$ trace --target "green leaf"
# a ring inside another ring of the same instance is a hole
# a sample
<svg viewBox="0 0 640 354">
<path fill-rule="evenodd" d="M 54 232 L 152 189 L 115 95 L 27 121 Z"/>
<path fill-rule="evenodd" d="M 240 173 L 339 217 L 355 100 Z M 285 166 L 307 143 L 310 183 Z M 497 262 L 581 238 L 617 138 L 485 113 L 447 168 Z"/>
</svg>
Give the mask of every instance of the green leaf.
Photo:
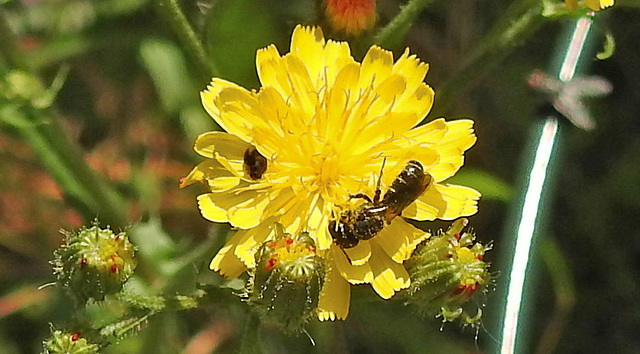
<svg viewBox="0 0 640 354">
<path fill-rule="evenodd" d="M 196 89 L 192 87 L 187 70 L 187 66 L 186 61 L 182 53 L 173 43 L 158 39 L 150 39 L 142 42 L 140 46 L 140 56 L 143 64 L 148 71 L 153 81 L 163 108 L 167 112 L 172 113 L 176 112 L 185 105 L 191 95 L 197 95 Z"/>
<path fill-rule="evenodd" d="M 161 274 L 165 279 L 174 274 L 177 270 L 174 260 L 176 245 L 170 236 L 163 229 L 159 219 L 155 218 L 151 218 L 148 222 L 136 224 L 128 232 L 133 243 L 136 244 L 138 255 L 142 258 Z"/>
<path fill-rule="evenodd" d="M 221 73 L 221 77 L 248 87 L 257 85 L 255 62 L 256 50 L 272 43 L 277 36 L 274 27 L 268 3 L 263 1 L 240 0 L 220 1 L 210 10 L 205 27 L 206 40 L 205 47 L 208 53 L 212 58 Z"/>
</svg>

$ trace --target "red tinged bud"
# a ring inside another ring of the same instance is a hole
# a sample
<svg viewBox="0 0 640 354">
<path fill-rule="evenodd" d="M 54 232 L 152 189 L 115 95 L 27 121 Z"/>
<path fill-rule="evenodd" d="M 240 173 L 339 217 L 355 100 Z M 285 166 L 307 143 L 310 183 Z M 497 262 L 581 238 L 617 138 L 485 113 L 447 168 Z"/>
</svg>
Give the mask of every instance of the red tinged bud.
<svg viewBox="0 0 640 354">
<path fill-rule="evenodd" d="M 356 36 L 367 30 L 372 28 L 376 21 L 376 13 L 375 0 L 325 0 L 326 7 L 325 12 L 327 17 L 334 30 L 339 32 L 343 32 L 349 35 Z"/>
</svg>

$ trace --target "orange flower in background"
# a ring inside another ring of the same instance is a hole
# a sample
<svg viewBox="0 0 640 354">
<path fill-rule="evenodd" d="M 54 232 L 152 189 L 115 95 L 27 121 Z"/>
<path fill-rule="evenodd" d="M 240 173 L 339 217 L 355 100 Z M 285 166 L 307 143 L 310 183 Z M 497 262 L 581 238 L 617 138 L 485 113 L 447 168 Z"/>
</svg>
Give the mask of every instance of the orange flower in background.
<svg viewBox="0 0 640 354">
<path fill-rule="evenodd" d="M 326 0 L 326 15 L 335 31 L 343 31 L 348 35 L 357 35 L 366 30 L 370 29 L 375 24 L 376 18 L 376 13 L 375 0 Z"/>
</svg>

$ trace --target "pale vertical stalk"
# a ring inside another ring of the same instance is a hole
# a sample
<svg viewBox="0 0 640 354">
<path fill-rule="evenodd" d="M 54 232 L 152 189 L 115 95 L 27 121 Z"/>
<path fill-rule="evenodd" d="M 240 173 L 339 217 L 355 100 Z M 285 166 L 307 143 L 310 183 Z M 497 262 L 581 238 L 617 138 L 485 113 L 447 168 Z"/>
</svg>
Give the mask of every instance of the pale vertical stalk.
<svg viewBox="0 0 640 354">
<path fill-rule="evenodd" d="M 508 227 L 506 231 L 506 239 L 512 238 L 515 230 L 515 248 L 510 261 L 509 282 L 502 326 L 501 353 L 508 354 L 525 350 L 522 346 L 522 338 L 528 329 L 521 322 L 521 312 L 523 304 L 523 293 L 527 283 L 528 265 L 533 252 L 532 245 L 539 232 L 545 215 L 542 214 L 545 200 L 551 199 L 553 174 L 549 174 L 552 164 L 558 164 L 556 153 L 560 139 L 559 124 L 560 115 L 556 112 L 544 118 L 542 128 L 536 127 L 532 133 L 535 148 L 531 162 L 527 164 L 525 186 L 523 191 L 524 197 L 521 204 L 517 205 L 518 211 L 513 222 L 506 224 L 513 227 Z M 558 56 L 562 58 L 560 67 L 555 75 L 563 82 L 568 82 L 573 78 L 579 68 L 580 61 L 584 56 L 584 49 L 588 39 L 592 21 L 591 17 L 585 17 L 577 20 L 572 33 L 561 47 Z M 527 157 L 532 154 L 527 151 Z"/>
</svg>

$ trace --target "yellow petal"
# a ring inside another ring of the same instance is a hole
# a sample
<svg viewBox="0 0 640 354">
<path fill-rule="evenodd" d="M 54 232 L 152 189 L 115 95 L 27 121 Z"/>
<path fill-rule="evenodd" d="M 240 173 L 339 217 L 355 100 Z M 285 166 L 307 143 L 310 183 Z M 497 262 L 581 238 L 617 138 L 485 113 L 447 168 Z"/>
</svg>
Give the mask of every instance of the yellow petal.
<svg viewBox="0 0 640 354">
<path fill-rule="evenodd" d="M 416 89 L 410 92 L 408 87 L 404 94 L 397 100 L 396 105 L 400 107 L 413 107 L 410 111 L 416 115 L 416 122 L 412 127 L 416 125 L 424 119 L 432 108 L 434 102 L 435 94 L 434 90 L 429 86 L 423 83 L 414 88 Z"/>
<path fill-rule="evenodd" d="M 208 193 L 197 196 L 198 204 L 199 208 L 203 217 L 211 221 L 223 223 L 228 221 L 227 210 L 224 206 L 220 206 L 216 204 L 215 200 L 217 199 L 213 193 Z"/>
<path fill-rule="evenodd" d="M 275 89 L 284 97 L 289 97 L 291 93 L 291 89 L 286 77 L 282 63 L 283 61 L 275 45 L 269 45 L 268 47 L 258 50 L 256 56 L 256 67 L 260 81 L 263 87 L 270 87 Z"/>
<path fill-rule="evenodd" d="M 429 65 L 419 60 L 416 55 L 410 55 L 410 51 L 408 47 L 393 66 L 393 73 L 401 75 L 406 79 L 406 92 L 411 93 L 415 92 L 418 87 L 424 85 L 423 82 L 429 69 Z"/>
<path fill-rule="evenodd" d="M 368 51 L 362 61 L 359 86 L 365 88 L 372 86 L 374 87 L 378 84 L 382 82 L 391 74 L 393 66 L 393 54 L 389 51 L 383 49 L 377 46 L 372 46 Z"/>
<path fill-rule="evenodd" d="M 373 121 L 359 131 L 352 143 L 353 147 L 350 153 L 357 155 L 371 149 L 376 145 L 382 142 L 386 139 L 390 139 L 396 136 L 401 136 L 416 123 L 415 114 L 411 113 L 399 113 L 389 112 Z"/>
<path fill-rule="evenodd" d="M 431 173 L 436 181 L 441 181 L 453 175 L 463 164 L 464 160 L 463 153 L 475 143 L 477 139 L 473 131 L 473 121 L 466 119 L 447 122 L 447 131 L 443 137 L 437 142 L 432 145 L 432 148 L 440 153 L 440 160 L 438 165 L 431 167 L 428 172 Z"/>
<path fill-rule="evenodd" d="M 233 226 L 244 229 L 252 228 L 258 225 L 261 221 L 265 219 L 264 214 L 264 210 L 270 202 L 270 198 L 268 198 L 266 193 L 259 193 L 253 198 L 247 200 L 242 203 L 233 206 L 228 209 L 228 220 Z"/>
<path fill-rule="evenodd" d="M 246 205 L 247 208 L 251 208 L 255 207 L 254 201 L 259 193 L 250 190 L 239 192 L 235 189 L 234 190 L 219 192 L 209 193 L 198 196 L 198 204 L 203 217 L 211 221 L 224 223 L 229 221 L 228 211 L 232 208 L 241 205 Z"/>
<path fill-rule="evenodd" d="M 321 28 L 316 26 L 312 27 L 307 27 L 299 25 L 294 30 L 292 36 L 290 48 L 290 53 L 298 57 L 306 64 L 309 69 L 310 73 L 314 76 L 319 73 L 324 65 L 324 57 L 323 53 L 325 42 L 324 36 Z"/>
<path fill-rule="evenodd" d="M 406 288 L 410 285 L 410 276 L 402 265 L 393 261 L 380 247 L 376 242 L 371 242 L 372 252 L 372 256 L 369 263 L 371 266 L 374 278 L 371 282 L 371 285 L 378 295 L 385 299 L 389 299 L 394 295 L 396 291 Z"/>
<path fill-rule="evenodd" d="M 591 9 L 595 11 L 599 11 L 604 9 L 610 6 L 613 6 L 614 2 L 614 0 L 583 0 L 586 5 Z"/>
<path fill-rule="evenodd" d="M 199 164 L 184 178 L 180 181 L 180 188 L 188 186 L 194 183 L 203 182 L 211 183 L 211 181 L 220 178 L 226 178 L 231 177 L 237 181 L 236 185 L 240 180 L 222 166 L 217 160 L 212 159 L 208 159 Z"/>
<path fill-rule="evenodd" d="M 289 99 L 291 106 L 296 108 L 297 111 L 296 118 L 301 119 L 305 126 L 302 131 L 308 130 L 307 125 L 311 123 L 310 120 L 313 116 L 315 112 L 318 100 L 317 90 L 310 76 L 308 64 L 302 61 L 298 58 L 294 56 L 285 56 L 286 72 L 288 76 L 288 80 L 291 85 L 292 93 Z"/>
<path fill-rule="evenodd" d="M 600 5 L 602 9 L 605 9 L 614 5 L 614 0 L 600 0 Z"/>
<path fill-rule="evenodd" d="M 325 250 L 330 248 L 333 241 L 328 231 L 328 227 L 330 220 L 330 216 L 325 216 L 322 221 L 317 228 L 315 233 L 316 247 L 320 250 Z"/>
<path fill-rule="evenodd" d="M 234 135 L 223 132 L 216 131 L 202 134 L 197 138 L 194 148 L 194 150 L 204 157 L 214 158 L 216 152 L 222 156 L 229 160 L 237 160 L 242 161 L 244 157 L 244 153 L 251 145 Z"/>
<path fill-rule="evenodd" d="M 239 87 L 228 87 L 221 90 L 213 97 L 206 91 L 202 93 L 202 97 L 203 103 L 207 109 L 216 121 L 223 129 L 229 133 L 237 136 L 244 141 L 251 143 L 253 134 L 252 133 L 254 126 L 262 124 L 262 118 L 260 114 L 259 106 L 253 94 L 245 89 L 238 86 Z M 215 107 L 216 116 L 211 113 L 212 108 L 207 108 L 207 106 Z"/>
<path fill-rule="evenodd" d="M 202 162 L 191 171 L 180 183 L 180 189 L 196 182 L 202 182 L 207 184 L 212 192 L 223 192 L 240 186 L 242 179 L 235 174 L 230 172 L 227 168 L 223 167 L 218 160 L 210 159 Z"/>
<path fill-rule="evenodd" d="M 361 266 L 356 266 L 352 265 L 341 248 L 332 243 L 331 250 L 331 254 L 334 260 L 336 266 L 342 277 L 352 284 L 358 284 L 370 282 L 373 278 L 373 274 L 368 263 Z"/>
<path fill-rule="evenodd" d="M 340 319 L 345 319 L 347 316 L 349 311 L 350 295 L 350 284 L 340 275 L 335 266 L 331 267 L 328 267 L 323 286 L 319 296 L 318 305 L 318 317 L 320 321 Z"/>
<path fill-rule="evenodd" d="M 477 213 L 477 202 L 481 195 L 479 192 L 471 188 L 457 185 L 445 184 L 432 184 L 423 195 L 403 211 L 402 216 L 412 219 L 421 221 L 438 219 L 447 220 L 455 219 L 459 217 L 471 215 Z"/>
<path fill-rule="evenodd" d="M 291 207 L 292 201 L 296 200 L 295 199 L 296 195 L 292 188 L 288 187 L 280 190 L 272 197 L 271 201 L 268 205 L 264 210 L 264 214 L 271 216 L 275 216 L 283 214 L 287 212 Z"/>
<path fill-rule="evenodd" d="M 401 263 L 409 258 L 418 244 L 430 237 L 430 233 L 426 232 L 415 227 L 408 223 L 402 218 L 396 218 L 376 236 L 375 241 L 394 262 Z"/>
<path fill-rule="evenodd" d="M 320 198 L 315 201 L 315 205 L 311 207 L 311 212 L 308 218 L 307 225 L 309 231 L 312 231 L 312 235 L 314 235 L 316 246 L 319 250 L 328 250 L 332 242 L 332 238 L 328 232 L 328 226 L 331 216 L 329 205 Z"/>
<path fill-rule="evenodd" d="M 207 183 L 212 192 L 218 192 L 227 191 L 240 185 L 241 179 L 235 176 L 226 176 L 228 177 L 208 178 Z"/>
<path fill-rule="evenodd" d="M 214 78 L 206 90 L 201 92 L 201 98 L 204 108 L 215 121 L 227 132 L 231 134 L 235 135 L 248 142 L 252 141 L 250 133 L 252 126 L 251 121 L 259 121 L 259 117 L 255 117 L 253 111 L 247 109 L 252 100 L 250 92 L 239 86 L 221 79 Z M 242 114 L 244 118 L 238 119 Z"/>
<path fill-rule="evenodd" d="M 338 137 L 342 136 L 341 132 L 344 128 L 350 113 L 350 108 L 358 97 L 350 92 L 355 91 L 360 73 L 360 66 L 356 63 L 351 63 L 343 67 L 337 74 L 334 85 L 327 92 L 325 96 L 326 108 L 326 127 L 320 130 L 328 137 L 333 136 Z"/>
<path fill-rule="evenodd" d="M 344 249 L 344 251 L 348 257 L 352 265 L 356 266 L 360 266 L 366 263 L 370 259 L 371 255 L 371 248 L 368 241 L 360 241 L 355 247 Z"/>
<path fill-rule="evenodd" d="M 443 118 L 439 118 L 421 126 L 411 130 L 409 132 L 405 133 L 401 140 L 405 145 L 405 147 L 410 147 L 418 143 L 423 142 L 434 143 L 440 141 L 447 131 L 448 130 L 447 123 Z"/>
<path fill-rule="evenodd" d="M 325 45 L 324 50 L 324 66 L 319 77 L 326 81 L 328 87 L 336 87 L 334 81 L 339 72 L 346 66 L 349 66 L 355 64 L 360 68 L 351 55 L 349 46 L 347 42 L 339 42 L 328 40 Z M 354 84 L 358 82 L 357 79 Z"/>
<path fill-rule="evenodd" d="M 406 166 L 409 160 L 416 160 L 420 162 L 426 172 L 430 172 L 430 169 L 438 165 L 441 157 L 437 151 L 429 147 L 425 143 L 416 145 L 411 149 L 407 149 L 394 147 L 390 146 L 384 150 L 388 155 L 383 177 L 383 181 L 389 186 L 396 177 L 397 177 Z"/>
<path fill-rule="evenodd" d="M 237 245 L 234 250 L 235 256 L 239 259 L 249 268 L 256 268 L 255 255 L 258 250 L 259 246 L 263 244 L 275 231 L 272 227 L 274 220 L 270 219 L 251 229 L 237 231 L 237 234 L 241 235 L 237 241 Z"/>
<path fill-rule="evenodd" d="M 225 245 L 216 255 L 213 259 L 210 265 L 210 269 L 217 271 L 227 278 L 235 278 L 247 270 L 246 266 L 234 253 L 237 243 L 243 236 L 244 232 L 240 233 L 236 232 L 231 239 L 229 239 Z"/>
<path fill-rule="evenodd" d="M 264 138 L 271 140 L 272 139 L 276 142 L 281 143 L 285 135 L 284 127 L 289 113 L 287 104 L 280 92 L 273 87 L 268 86 L 263 88 L 256 96 L 265 124 L 263 128 L 264 133 L 268 134 L 270 136 Z M 266 152 L 265 156 L 269 156 L 275 152 L 275 147 L 272 146 L 270 151 Z M 259 132 L 256 132 L 258 138 L 260 137 Z M 279 144 L 275 146 L 281 146 Z"/>
<path fill-rule="evenodd" d="M 214 98 L 223 90 L 227 88 L 241 88 L 237 84 L 221 79 L 217 78 L 213 78 L 211 82 L 207 87 L 208 88 L 200 93 L 203 105 L 205 109 L 209 114 L 214 119 L 220 115 L 220 107 L 215 106 L 213 103 Z"/>
</svg>

